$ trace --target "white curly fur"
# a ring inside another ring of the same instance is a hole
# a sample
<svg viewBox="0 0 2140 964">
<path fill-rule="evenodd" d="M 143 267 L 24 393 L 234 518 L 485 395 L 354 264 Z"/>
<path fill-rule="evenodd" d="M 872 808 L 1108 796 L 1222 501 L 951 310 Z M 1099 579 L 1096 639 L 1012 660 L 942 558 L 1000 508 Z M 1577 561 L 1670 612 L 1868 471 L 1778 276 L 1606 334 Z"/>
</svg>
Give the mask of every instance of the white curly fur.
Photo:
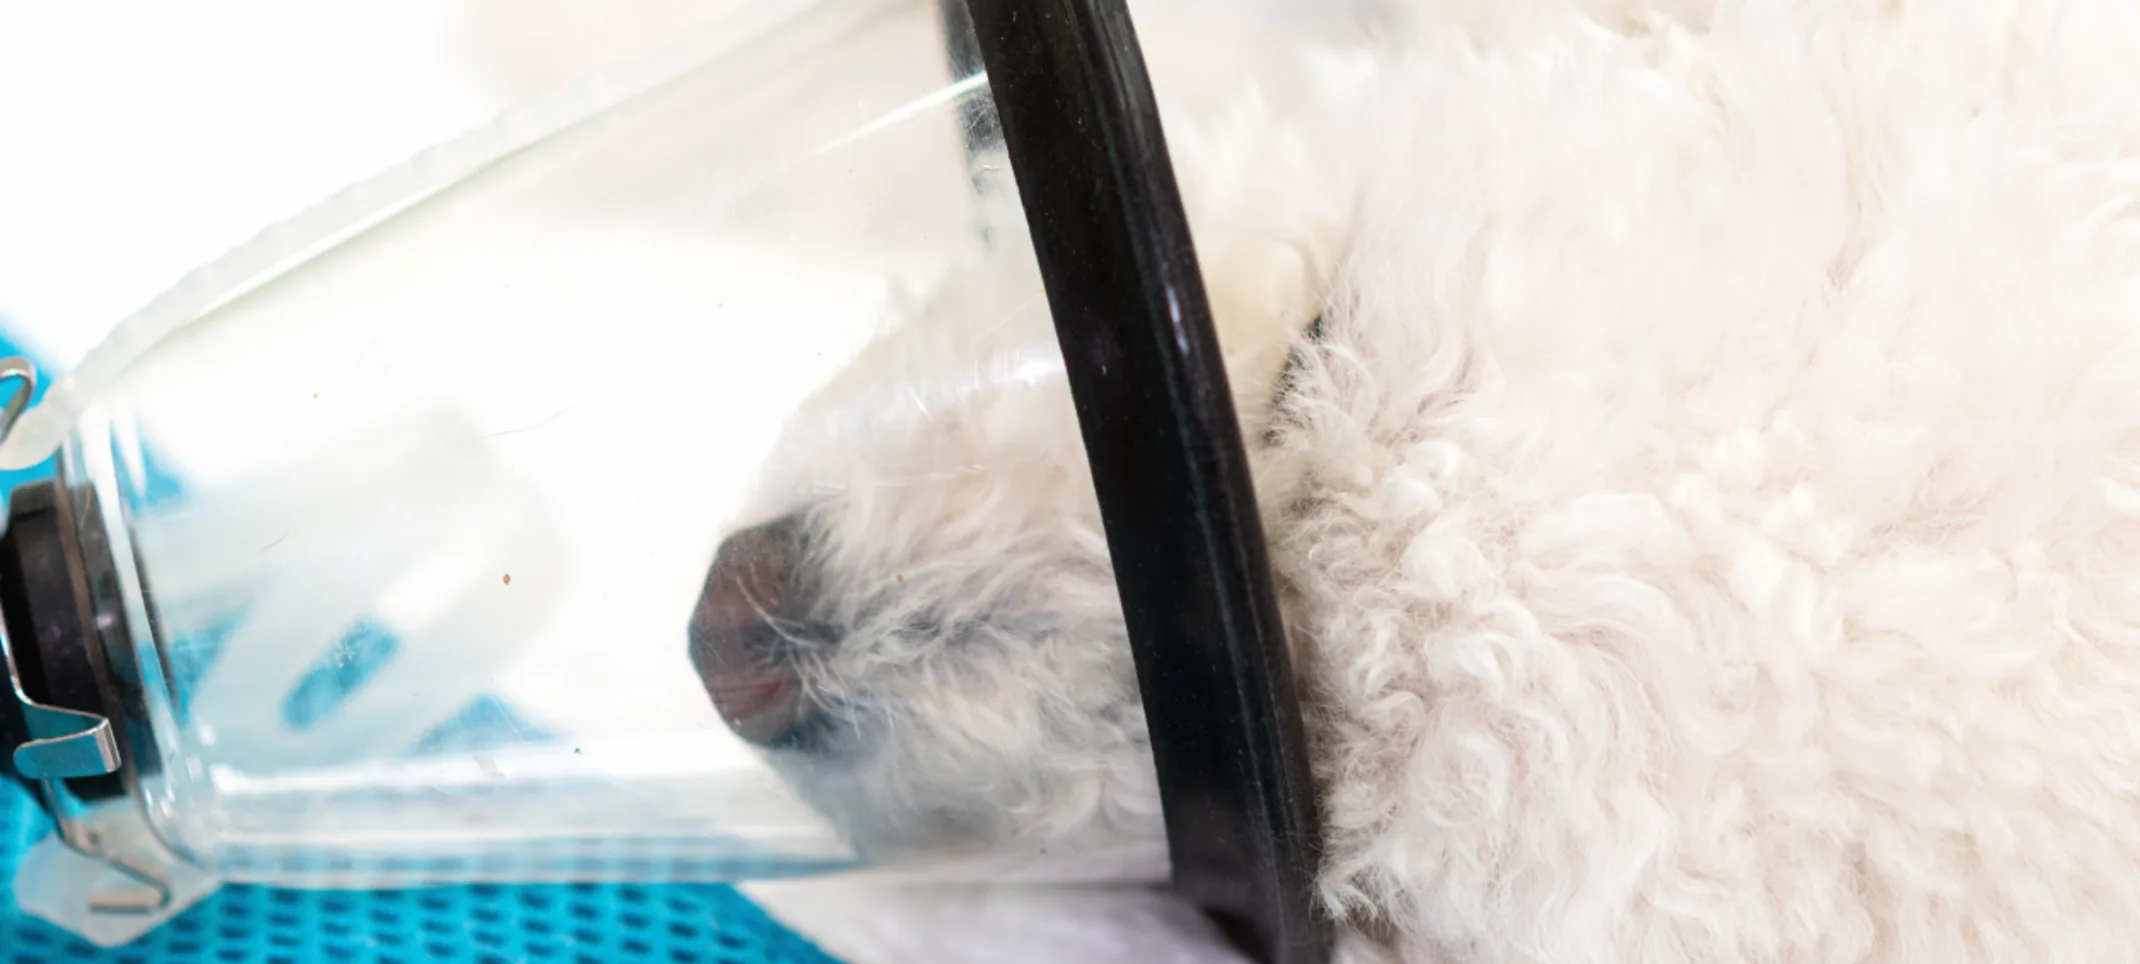
<svg viewBox="0 0 2140 964">
<path fill-rule="evenodd" d="M 1339 911 L 1386 918 L 1411 940 L 1457 960 L 2121 960 L 2140 952 L 2136 606 L 2140 345 L 2135 339 L 2135 118 L 2126 96 L 2140 19 L 2128 4 L 1736 4 L 1625 33 L 1541 10 L 1503 40 L 1429 23 L 1368 110 L 1388 122 L 1361 159 L 1365 197 L 1324 345 L 1310 353 L 1285 407 L 1290 429 L 1261 465 L 1282 512 L 1270 521 L 1317 696 L 1331 839 L 1324 893 Z"/>
<path fill-rule="evenodd" d="M 1324 0 L 1142 0 L 1136 7 L 1247 433 L 1308 707 L 1328 830 L 1321 888 L 1353 962 L 2108 961 L 2140 959 L 2140 294 L 2140 6 L 2102 0 L 1364 0 L 1329 18 Z M 847 726 L 829 753 L 782 755 L 784 769 L 865 846 L 880 852 L 977 844 L 1020 863 L 1067 855 L 1071 873 L 1153 872 L 1161 842 L 1158 802 L 1096 509 L 1031 264 L 981 257 L 816 396 L 769 467 L 756 518 L 808 511 L 838 641 L 813 654 L 808 684 Z"/>
<path fill-rule="evenodd" d="M 1381 32 L 1271 59 L 1263 87 L 1172 104 L 1168 128 L 1233 364 L 1311 716 L 1329 836 L 1321 892 L 1354 936 L 1405 961 L 2108 961 L 2140 958 L 2140 222 L 2140 8 L 2113 0 L 1697 2 L 1455 1 L 1405 5 Z M 936 304 L 829 388 L 818 410 L 873 415 L 788 448 L 803 459 L 850 633 L 813 674 L 820 691 L 874 721 L 836 781 L 868 781 L 869 832 L 1008 836 L 1035 845 L 1157 835 L 1155 800 L 1096 516 L 1061 383 L 1002 378 L 1016 345 L 1046 344 L 1043 316 Z M 891 385 L 981 386 L 898 428 L 881 422 Z M 1320 308 L 1326 324 L 1313 345 L 1291 337 Z"/>
</svg>

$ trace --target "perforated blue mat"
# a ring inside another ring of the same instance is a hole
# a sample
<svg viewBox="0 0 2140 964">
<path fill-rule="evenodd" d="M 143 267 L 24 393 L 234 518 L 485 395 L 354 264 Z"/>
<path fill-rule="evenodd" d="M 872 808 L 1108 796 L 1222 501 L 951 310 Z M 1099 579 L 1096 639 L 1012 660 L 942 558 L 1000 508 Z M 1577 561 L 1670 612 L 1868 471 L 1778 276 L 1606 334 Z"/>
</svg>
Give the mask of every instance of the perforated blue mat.
<svg viewBox="0 0 2140 964">
<path fill-rule="evenodd" d="M 780 926 L 730 888 L 583 885 L 510 887 L 481 885 L 394 892 L 300 892 L 248 886 L 230 886 L 135 944 L 118 950 L 101 950 L 19 911 L 10 892 L 0 907 L 0 962 L 7 964 L 406 964 L 441 962 L 480 964 L 617 964 L 643 961 L 670 964 L 837 964 L 805 940 Z M 26 794 L 9 785 L 0 789 L 0 881 L 10 881 L 23 853 L 45 833 L 48 824 Z"/>
</svg>

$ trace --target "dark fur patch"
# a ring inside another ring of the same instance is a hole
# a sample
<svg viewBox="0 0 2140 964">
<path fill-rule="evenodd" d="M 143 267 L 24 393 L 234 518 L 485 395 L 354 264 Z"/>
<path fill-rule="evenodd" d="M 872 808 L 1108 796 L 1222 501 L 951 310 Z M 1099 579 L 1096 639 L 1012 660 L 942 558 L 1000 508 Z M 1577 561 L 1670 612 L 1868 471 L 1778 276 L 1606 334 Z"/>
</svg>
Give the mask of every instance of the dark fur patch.
<svg viewBox="0 0 2140 964">
<path fill-rule="evenodd" d="M 1297 374 L 1303 365 L 1303 350 L 1319 345 L 1324 338 L 1326 325 L 1325 315 L 1319 313 L 1305 329 L 1304 340 L 1291 351 L 1280 373 L 1275 391 L 1270 401 L 1271 410 L 1274 416 L 1262 434 L 1262 441 L 1267 445 L 1277 444 L 1284 413 L 1285 404 L 1294 387 Z"/>
</svg>

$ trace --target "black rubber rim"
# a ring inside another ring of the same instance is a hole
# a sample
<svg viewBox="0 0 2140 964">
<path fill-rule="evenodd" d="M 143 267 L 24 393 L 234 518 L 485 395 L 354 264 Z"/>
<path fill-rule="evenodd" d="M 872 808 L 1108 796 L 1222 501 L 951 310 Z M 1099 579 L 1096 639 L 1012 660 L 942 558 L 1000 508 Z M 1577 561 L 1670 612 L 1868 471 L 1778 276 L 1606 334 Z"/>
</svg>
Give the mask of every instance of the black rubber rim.
<svg viewBox="0 0 2140 964">
<path fill-rule="evenodd" d="M 1183 893 L 1237 923 L 1252 953 L 1275 964 L 1317 964 L 1329 958 L 1330 929 L 1313 900 L 1319 824 L 1300 711 L 1246 455 L 1190 235 L 1145 68 L 1123 0 L 962 0 L 1000 122 L 1067 368 L 1111 552 L 1164 799 L 1175 883 Z M 965 40 L 951 38 L 955 59 Z"/>
</svg>

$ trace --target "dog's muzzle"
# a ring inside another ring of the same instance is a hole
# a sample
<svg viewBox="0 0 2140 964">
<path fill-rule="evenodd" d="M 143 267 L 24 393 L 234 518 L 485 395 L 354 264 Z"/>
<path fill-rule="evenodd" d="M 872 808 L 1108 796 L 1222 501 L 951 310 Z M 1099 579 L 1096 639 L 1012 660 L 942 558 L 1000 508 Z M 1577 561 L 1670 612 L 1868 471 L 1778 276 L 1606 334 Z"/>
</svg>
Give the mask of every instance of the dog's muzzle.
<svg viewBox="0 0 2140 964">
<path fill-rule="evenodd" d="M 812 651 L 831 642 L 829 631 L 811 620 L 816 606 L 814 580 L 810 578 L 803 525 L 795 516 L 740 531 L 723 542 L 709 571 L 689 628 L 691 661 L 724 721 L 746 741 L 771 749 L 811 749 L 823 712 L 808 692 L 803 668 Z"/>
</svg>

